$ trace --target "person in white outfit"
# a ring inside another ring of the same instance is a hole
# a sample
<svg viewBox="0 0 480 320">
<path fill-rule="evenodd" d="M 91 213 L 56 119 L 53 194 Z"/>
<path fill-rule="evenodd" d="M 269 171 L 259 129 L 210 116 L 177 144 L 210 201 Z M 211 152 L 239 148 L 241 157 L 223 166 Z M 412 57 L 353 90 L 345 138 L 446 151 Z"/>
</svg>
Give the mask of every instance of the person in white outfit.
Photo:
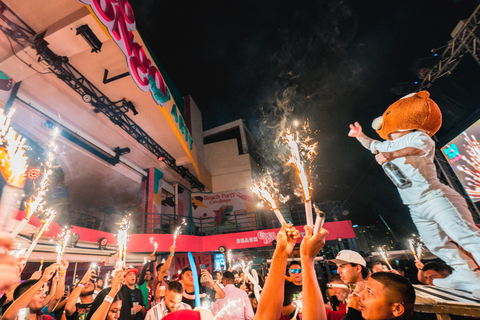
<svg viewBox="0 0 480 320">
<path fill-rule="evenodd" d="M 244 290 L 235 287 L 235 278 L 232 272 L 229 271 L 225 271 L 222 279 L 224 287 L 223 290 L 225 293 L 225 298 L 221 299 L 217 299 L 214 303 L 213 308 L 216 320 L 252 320 L 254 316 L 253 308 L 247 294 Z"/>
<path fill-rule="evenodd" d="M 406 96 L 389 107 L 382 117 L 374 122 L 374 127 L 380 135 L 388 134 L 389 140 L 381 142 L 367 137 L 358 122 L 350 125 L 349 137 L 354 137 L 366 148 L 376 155 L 376 161 L 381 165 L 387 162 L 393 162 L 411 181 L 413 185 L 404 189 L 398 189 L 404 204 L 408 206 L 413 220 L 425 244 L 430 251 L 443 260 L 455 270 L 451 275 L 443 279 L 435 279 L 433 283 L 437 286 L 471 291 L 480 289 L 480 274 L 475 270 L 476 266 L 474 262 L 455 245 L 452 240 L 472 254 L 477 263 L 480 263 L 480 229 L 476 227 L 471 214 L 463 197 L 451 188 L 441 183 L 437 177 L 436 168 L 434 163 L 435 143 L 430 137 L 437 131 L 440 126 L 430 135 L 414 128 L 387 132 L 380 132 L 390 117 L 407 117 L 412 115 L 406 108 L 412 105 L 420 106 L 424 104 L 426 108 L 439 108 L 434 101 L 428 98 L 430 93 L 423 91 L 418 93 Z M 410 99 L 403 102 L 402 99 Z"/>
</svg>

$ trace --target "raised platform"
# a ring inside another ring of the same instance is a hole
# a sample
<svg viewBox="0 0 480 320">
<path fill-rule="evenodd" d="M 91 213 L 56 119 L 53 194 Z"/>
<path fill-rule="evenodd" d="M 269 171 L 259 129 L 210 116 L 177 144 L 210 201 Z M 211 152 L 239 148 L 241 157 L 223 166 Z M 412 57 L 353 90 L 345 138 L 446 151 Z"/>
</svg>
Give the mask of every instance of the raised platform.
<svg viewBox="0 0 480 320">
<path fill-rule="evenodd" d="M 433 286 L 423 285 L 414 285 L 416 293 L 415 311 L 421 313 L 433 313 L 437 315 L 437 319 L 442 320 L 449 320 L 451 315 L 467 316 L 472 317 L 480 317 L 480 298 L 476 298 L 471 292 L 460 290 L 447 289 Z"/>
</svg>

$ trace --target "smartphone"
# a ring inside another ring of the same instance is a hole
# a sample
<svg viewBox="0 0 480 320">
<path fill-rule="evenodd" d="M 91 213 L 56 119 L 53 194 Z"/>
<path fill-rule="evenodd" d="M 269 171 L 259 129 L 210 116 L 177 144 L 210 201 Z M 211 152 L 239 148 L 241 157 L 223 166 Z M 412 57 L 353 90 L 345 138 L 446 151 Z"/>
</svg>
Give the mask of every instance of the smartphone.
<svg viewBox="0 0 480 320">
<path fill-rule="evenodd" d="M 97 263 L 92 263 L 90 267 L 91 267 L 91 270 L 95 271 L 95 276 L 92 276 L 92 279 L 96 279 L 98 275 L 98 270 L 99 268 Z"/>
<path fill-rule="evenodd" d="M 204 270 L 205 269 L 205 265 L 203 264 L 200 265 L 201 270 Z"/>
</svg>

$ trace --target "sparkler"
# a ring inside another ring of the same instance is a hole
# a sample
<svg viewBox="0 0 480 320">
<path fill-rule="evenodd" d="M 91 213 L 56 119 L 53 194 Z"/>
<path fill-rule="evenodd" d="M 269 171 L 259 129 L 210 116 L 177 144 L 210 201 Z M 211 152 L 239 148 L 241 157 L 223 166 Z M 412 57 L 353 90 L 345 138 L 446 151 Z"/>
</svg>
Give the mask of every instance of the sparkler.
<svg viewBox="0 0 480 320">
<path fill-rule="evenodd" d="M 0 211 L 0 231 L 4 231 L 8 230 L 12 221 L 12 217 L 18 209 L 20 200 L 24 196 L 22 191 L 25 180 L 25 174 L 27 167 L 27 158 L 25 154 L 24 146 L 26 139 L 17 134 L 10 126 L 11 118 L 15 110 L 12 107 L 7 115 L 4 114 L 4 109 L 0 109 L 0 140 L 2 147 L 0 147 L 0 170 L 7 183 L 4 187 L 0 201 L 1 206 Z"/>
<path fill-rule="evenodd" d="M 178 226 L 177 227 L 174 234 L 174 241 L 173 245 L 175 246 L 176 242 L 176 240 L 179 234 L 181 234 L 181 230 L 180 230 L 183 225 L 186 225 L 186 221 L 187 220 L 183 219 L 182 223 Z"/>
<path fill-rule="evenodd" d="M 294 301 L 296 302 L 296 307 L 295 312 L 292 318 L 290 319 L 296 319 L 299 310 L 303 308 L 302 294 L 300 292 L 295 299 L 295 294 L 293 300 Z"/>
<path fill-rule="evenodd" d="M 41 271 L 43 267 L 44 258 L 42 257 L 40 262 L 40 266 L 38 270 L 39 271 Z"/>
<path fill-rule="evenodd" d="M 317 234 L 323 226 L 325 219 L 325 213 L 322 211 L 314 204 L 313 207 L 316 213 L 316 218 L 313 234 Z"/>
<path fill-rule="evenodd" d="M 466 165 L 458 165 L 457 169 L 465 173 L 465 179 L 467 182 L 466 189 L 467 193 L 473 198 L 471 199 L 475 201 L 480 199 L 480 144 L 474 135 L 469 136 L 464 132 L 464 139 L 468 145 L 465 145 L 467 155 L 462 155 L 462 159 L 468 164 L 468 168 Z"/>
<path fill-rule="evenodd" d="M 31 217 L 34 213 L 38 211 L 42 211 L 45 203 L 44 199 L 48 191 L 48 187 L 50 182 L 49 179 L 53 172 L 53 163 L 57 147 L 55 143 L 60 131 L 56 126 L 50 133 L 50 139 L 48 144 L 49 148 L 48 155 L 48 159 L 45 164 L 45 169 L 42 180 L 39 186 L 35 192 L 36 196 L 32 197 L 33 199 L 28 200 L 26 211 L 26 216 L 15 229 L 11 234 L 12 237 L 16 237 L 23 229 L 28 223 Z"/>
<path fill-rule="evenodd" d="M 410 239 L 408 240 L 410 249 L 416 261 L 420 261 L 420 260 L 417 255 L 415 247 L 415 243 L 413 239 Z"/>
<path fill-rule="evenodd" d="M 151 242 L 154 246 L 154 249 L 153 254 L 155 254 L 157 250 L 158 246 L 157 242 L 155 242 L 153 241 L 153 237 L 150 238 L 150 244 Z"/>
<path fill-rule="evenodd" d="M 50 225 L 52 222 L 56 212 L 52 209 L 50 209 L 50 208 L 46 210 L 46 214 L 47 216 L 45 220 L 43 220 L 43 223 L 40 229 L 35 237 L 26 254 L 25 255 L 25 259 L 28 260 L 28 258 L 45 230 L 47 230 Z"/>
<path fill-rule="evenodd" d="M 62 257 L 64 253 L 70 237 L 70 229 L 67 230 L 66 227 L 59 236 L 59 240 L 56 247 L 57 257 L 57 263 L 60 263 Z"/>
<path fill-rule="evenodd" d="M 379 246 L 379 252 L 383 259 L 387 265 L 389 269 L 389 270 L 393 270 L 392 266 L 390 264 L 386 253 L 381 246 L 380 248 Z"/>
<path fill-rule="evenodd" d="M 303 162 L 300 156 L 299 148 L 298 144 L 301 144 L 302 152 L 302 156 L 309 161 L 312 161 L 315 150 L 317 143 L 310 145 L 311 138 L 308 137 L 301 143 L 298 138 L 298 134 L 296 135 L 288 130 L 285 139 L 287 143 L 290 148 L 291 156 L 287 164 L 295 167 L 297 175 L 300 180 L 304 196 L 305 201 L 306 221 L 308 226 L 313 229 L 313 224 L 312 207 L 310 194 L 309 190 L 309 186 L 303 163 Z"/>
<path fill-rule="evenodd" d="M 119 270 L 123 270 L 126 266 L 126 258 L 127 246 L 129 238 L 128 230 L 130 225 L 128 220 L 125 217 L 120 224 L 120 226 L 119 230 L 117 234 L 118 252 L 118 258 L 119 258 L 116 264 L 116 269 Z"/>
<path fill-rule="evenodd" d="M 422 253 L 423 247 L 423 241 L 422 243 L 420 238 L 420 242 L 417 243 L 416 251 L 419 261 L 420 261 Z"/>
<path fill-rule="evenodd" d="M 227 260 L 228 262 L 230 267 L 231 267 L 232 259 L 232 252 L 233 251 L 229 250 L 227 252 Z"/>
<path fill-rule="evenodd" d="M 275 191 L 278 192 L 278 190 L 273 186 L 273 182 L 270 176 L 266 177 L 263 177 L 262 181 L 254 185 L 250 188 L 252 192 L 262 199 L 262 200 L 267 202 L 270 206 L 274 212 L 281 225 L 285 224 L 285 219 L 278 208 L 272 195 Z"/>
</svg>

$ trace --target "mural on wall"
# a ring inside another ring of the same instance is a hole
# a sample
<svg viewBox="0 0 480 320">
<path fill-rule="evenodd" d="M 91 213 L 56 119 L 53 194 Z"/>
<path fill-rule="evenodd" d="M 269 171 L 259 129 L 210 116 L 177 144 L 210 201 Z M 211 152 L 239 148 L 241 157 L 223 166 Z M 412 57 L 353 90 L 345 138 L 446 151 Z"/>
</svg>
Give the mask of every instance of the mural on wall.
<svg viewBox="0 0 480 320">
<path fill-rule="evenodd" d="M 247 228 L 251 228 L 256 229 L 253 198 L 249 189 L 239 189 L 233 191 L 213 193 L 192 193 L 192 199 L 193 215 L 197 227 L 202 227 L 202 231 L 208 233 L 217 230 L 222 231 L 241 230 Z M 240 219 L 235 219 L 237 214 Z"/>
</svg>

